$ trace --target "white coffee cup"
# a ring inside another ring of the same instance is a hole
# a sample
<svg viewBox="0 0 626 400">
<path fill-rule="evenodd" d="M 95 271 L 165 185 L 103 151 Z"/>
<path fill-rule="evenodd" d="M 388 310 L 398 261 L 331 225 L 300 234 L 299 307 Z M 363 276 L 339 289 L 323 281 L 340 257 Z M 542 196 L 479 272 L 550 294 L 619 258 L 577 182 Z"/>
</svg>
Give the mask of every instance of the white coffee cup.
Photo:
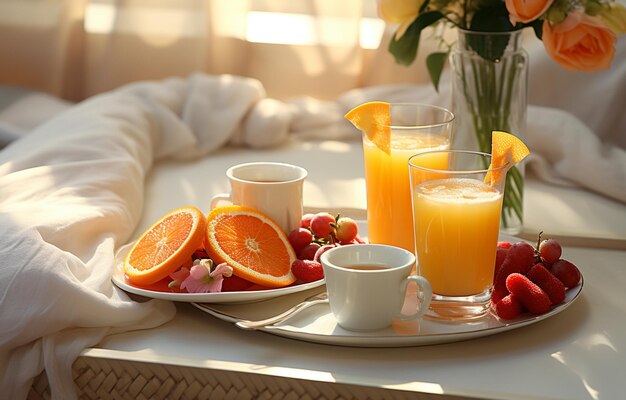
<svg viewBox="0 0 626 400">
<path fill-rule="evenodd" d="M 285 163 L 267 162 L 253 162 L 231 166 L 226 173 L 231 185 L 231 192 L 215 195 L 211 200 L 210 205 L 212 209 L 224 202 L 250 207 L 259 210 L 274 220 L 286 234 L 299 226 L 303 211 L 303 182 L 307 175 L 307 171 L 301 167 Z"/>
<path fill-rule="evenodd" d="M 432 292 L 429 282 L 423 277 L 410 275 L 416 260 L 412 253 L 401 248 L 387 245 L 367 244 L 360 244 L 336 247 L 324 253 L 320 259 L 323 267 L 328 294 L 330 308 L 338 323 L 344 329 L 358 331 L 380 330 L 389 327 L 394 319 L 405 320 L 413 320 L 419 318 L 427 311 L 431 300 Z M 407 287 L 410 282 L 415 282 L 417 286 L 418 307 L 412 315 L 401 315 Z"/>
</svg>

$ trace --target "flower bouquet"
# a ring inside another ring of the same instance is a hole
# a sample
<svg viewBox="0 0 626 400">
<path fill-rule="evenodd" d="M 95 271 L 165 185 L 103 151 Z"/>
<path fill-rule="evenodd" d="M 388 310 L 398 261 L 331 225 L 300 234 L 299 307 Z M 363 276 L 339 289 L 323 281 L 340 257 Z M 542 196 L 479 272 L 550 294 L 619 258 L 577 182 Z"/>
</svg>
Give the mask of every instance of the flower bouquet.
<svg viewBox="0 0 626 400">
<path fill-rule="evenodd" d="M 452 68 L 453 108 L 458 120 L 457 141 L 487 153 L 491 153 L 491 132 L 495 130 L 507 131 L 522 136 L 525 128 L 528 57 L 521 45 L 521 31 L 529 27 L 543 43 L 548 55 L 566 70 L 591 72 L 610 68 L 615 51 L 616 35 L 626 32 L 626 10 L 623 5 L 609 0 L 378 0 L 378 14 L 384 21 L 398 26 L 388 48 L 398 64 L 409 65 L 415 60 L 423 30 L 432 26 L 442 49 L 426 56 L 427 70 L 437 91 L 445 62 L 449 59 Z M 502 213 L 502 225 L 507 233 L 520 233 L 523 219 L 523 165 L 511 169 L 507 177 Z M 448 27 L 457 28 L 458 38 L 456 43 L 447 43 L 443 32 Z"/>
<path fill-rule="evenodd" d="M 555 61 L 568 70 L 590 72 L 609 68 L 615 52 L 616 34 L 626 33 L 626 9 L 622 4 L 609 0 L 427 0 L 378 0 L 378 14 L 387 23 L 399 25 L 389 45 L 389 50 L 399 64 L 410 65 L 416 57 L 422 31 L 427 27 L 441 24 L 476 32 L 512 32 L 528 27 L 533 29 L 538 39 L 542 40 L 547 52 Z M 440 75 L 451 46 L 446 51 L 433 53 L 428 56 L 426 61 L 429 74 L 434 85 L 438 87 Z M 491 54 L 481 51 L 478 42 L 475 47 L 480 55 L 494 60 L 499 54 Z"/>
</svg>

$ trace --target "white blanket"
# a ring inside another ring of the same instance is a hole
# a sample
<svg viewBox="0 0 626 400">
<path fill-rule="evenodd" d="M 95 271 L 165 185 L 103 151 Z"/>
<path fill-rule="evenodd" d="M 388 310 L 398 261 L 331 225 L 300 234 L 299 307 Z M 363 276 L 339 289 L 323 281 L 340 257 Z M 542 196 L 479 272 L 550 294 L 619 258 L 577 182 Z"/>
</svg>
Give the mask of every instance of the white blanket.
<svg viewBox="0 0 626 400">
<path fill-rule="evenodd" d="M 83 348 L 97 344 L 106 335 L 130 330 L 150 328 L 170 320 L 176 312 L 173 303 L 163 301 L 135 302 L 110 282 L 115 250 L 129 241 L 140 216 L 143 204 L 143 181 L 155 161 L 166 158 L 191 159 L 204 156 L 228 142 L 256 147 L 273 146 L 283 142 L 290 133 L 309 137 L 358 138 L 359 133 L 343 118 L 343 114 L 355 105 L 370 99 L 423 101 L 441 103 L 445 94 L 433 97 L 432 91 L 403 86 L 355 90 L 333 102 L 300 99 L 285 103 L 267 98 L 260 82 L 239 77 L 195 75 L 188 78 L 135 84 L 90 99 L 68 109 L 2 150 L 0 157 L 0 394 L 13 399 L 25 398 L 33 378 L 46 368 L 54 398 L 74 398 L 71 365 Z M 546 178 L 574 182 L 626 202 L 626 156 L 622 150 L 615 149 L 605 152 L 596 137 L 577 119 L 556 110 L 531 108 L 529 122 L 528 144 L 537 156 Z"/>
<path fill-rule="evenodd" d="M 154 327 L 171 319 L 176 311 L 172 303 L 160 301 L 141 303 L 132 301 L 110 281 L 115 250 L 128 241 L 140 217 L 143 204 L 143 182 L 154 161 L 164 157 L 187 158 L 199 157 L 221 146 L 229 140 L 245 143 L 253 136 L 256 145 L 274 145 L 284 139 L 287 125 L 278 123 L 289 108 L 285 105 L 275 112 L 267 111 L 274 103 L 265 97 L 264 88 L 256 81 L 228 76 L 212 77 L 198 75 L 187 79 L 174 79 L 159 83 L 140 83 L 90 99 L 68 110 L 7 147 L 0 154 L 0 393 L 10 399 L 25 398 L 32 379 L 45 367 L 54 397 L 66 399 L 74 396 L 71 375 L 71 365 L 82 349 L 97 343 L 106 335 L 127 330 Z"/>
</svg>

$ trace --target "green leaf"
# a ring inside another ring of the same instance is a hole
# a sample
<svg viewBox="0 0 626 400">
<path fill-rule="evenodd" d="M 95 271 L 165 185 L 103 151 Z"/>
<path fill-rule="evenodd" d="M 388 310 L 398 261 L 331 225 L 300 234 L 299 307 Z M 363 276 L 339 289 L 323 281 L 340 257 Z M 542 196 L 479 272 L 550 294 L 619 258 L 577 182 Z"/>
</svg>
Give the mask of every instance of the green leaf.
<svg viewBox="0 0 626 400">
<path fill-rule="evenodd" d="M 542 40 L 543 20 L 538 19 L 528 24 L 533 28 L 533 30 L 536 36 L 539 40 Z"/>
<path fill-rule="evenodd" d="M 482 32 L 506 32 L 514 30 L 515 27 L 510 22 L 509 14 L 503 1 L 501 1 L 496 5 L 477 9 L 471 21 L 470 30 Z"/>
<path fill-rule="evenodd" d="M 420 36 L 422 30 L 436 22 L 443 17 L 443 14 L 437 11 L 422 13 L 413 22 L 402 37 L 397 41 L 394 36 L 390 41 L 388 51 L 394 56 L 396 63 L 407 66 L 415 60 L 419 44 Z"/>
<path fill-rule="evenodd" d="M 491 7 L 486 7 L 478 9 L 471 20 L 470 30 L 478 32 L 509 32 L 514 30 L 515 28 L 510 21 L 508 12 L 503 1 L 499 5 Z M 509 36 L 487 35 L 470 35 L 467 40 L 470 47 L 485 59 L 496 62 L 500 60 L 508 44 Z"/>
<path fill-rule="evenodd" d="M 448 54 L 447 52 L 436 52 L 429 54 L 426 60 L 427 69 L 432 82 L 437 92 L 440 79 Z"/>
</svg>

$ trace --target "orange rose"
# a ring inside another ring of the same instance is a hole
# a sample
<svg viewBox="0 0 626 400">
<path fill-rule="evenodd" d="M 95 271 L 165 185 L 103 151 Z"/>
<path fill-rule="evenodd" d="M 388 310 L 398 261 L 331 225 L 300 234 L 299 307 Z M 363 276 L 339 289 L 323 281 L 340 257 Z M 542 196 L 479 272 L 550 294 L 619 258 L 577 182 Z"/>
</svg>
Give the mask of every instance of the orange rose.
<svg viewBox="0 0 626 400">
<path fill-rule="evenodd" d="M 609 68 L 615 52 L 616 35 L 598 19 L 579 12 L 570 12 L 566 19 L 553 26 L 548 21 L 544 21 L 542 39 L 547 53 L 559 64 L 566 69 L 573 71 L 582 71 L 591 72 Z"/>
<path fill-rule="evenodd" d="M 505 0 L 505 4 L 510 16 L 511 23 L 514 25 L 518 22 L 527 23 L 536 19 L 546 12 L 554 0 Z"/>
</svg>

